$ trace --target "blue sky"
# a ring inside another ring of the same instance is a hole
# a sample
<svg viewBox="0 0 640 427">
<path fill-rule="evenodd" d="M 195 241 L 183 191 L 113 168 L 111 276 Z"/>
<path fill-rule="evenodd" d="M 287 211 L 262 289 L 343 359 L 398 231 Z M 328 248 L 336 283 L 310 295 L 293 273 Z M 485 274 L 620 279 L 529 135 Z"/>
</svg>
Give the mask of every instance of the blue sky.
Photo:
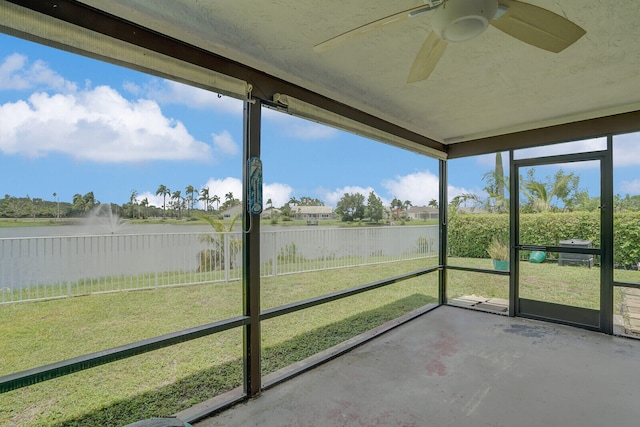
<svg viewBox="0 0 640 427">
<path fill-rule="evenodd" d="M 185 186 L 192 185 L 197 189 L 208 187 L 223 200 L 227 192 L 241 199 L 242 103 L 234 99 L 7 36 L 0 34 L 0 193 L 21 197 L 28 196 L 52 200 L 54 191 L 61 200 L 70 202 L 74 194 L 92 191 L 101 202 L 126 203 L 135 188 L 139 200 L 147 198 L 152 205 L 162 206 L 162 199 L 154 194 L 160 183 L 185 194 Z M 264 179 L 264 200 L 272 198 L 274 206 L 280 206 L 293 197 L 316 197 L 333 207 L 345 192 L 376 193 L 387 205 L 394 196 L 421 206 L 438 197 L 438 162 L 433 159 L 270 110 L 263 110 L 262 154 Z M 631 134 L 616 141 L 616 193 L 640 194 L 640 175 L 636 171 L 640 163 L 640 137 Z M 450 161 L 450 197 L 463 193 L 482 193 L 482 175 L 493 167 L 494 155 Z M 594 186 L 592 173 L 585 171 L 581 183 L 583 187 Z M 552 154 L 554 148 L 546 148 L 543 154 Z"/>
</svg>

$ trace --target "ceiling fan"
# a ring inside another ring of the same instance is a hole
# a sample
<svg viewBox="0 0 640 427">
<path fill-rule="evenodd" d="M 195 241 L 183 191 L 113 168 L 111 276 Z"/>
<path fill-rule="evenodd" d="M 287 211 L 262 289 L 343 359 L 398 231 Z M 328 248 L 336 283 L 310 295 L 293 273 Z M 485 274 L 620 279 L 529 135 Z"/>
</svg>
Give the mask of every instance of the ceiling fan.
<svg viewBox="0 0 640 427">
<path fill-rule="evenodd" d="M 427 79 L 434 69 L 442 56 L 449 42 L 461 42 L 476 37 L 486 30 L 489 24 L 509 35 L 528 44 L 551 52 L 558 53 L 573 44 L 587 32 L 583 28 L 565 18 L 548 10 L 525 2 L 514 0 L 424 0 L 425 4 L 374 21 L 336 36 L 313 47 L 315 51 L 322 52 L 345 43 L 369 32 L 435 10 L 431 19 L 432 30 L 416 56 L 408 76 L 407 84 Z"/>
</svg>

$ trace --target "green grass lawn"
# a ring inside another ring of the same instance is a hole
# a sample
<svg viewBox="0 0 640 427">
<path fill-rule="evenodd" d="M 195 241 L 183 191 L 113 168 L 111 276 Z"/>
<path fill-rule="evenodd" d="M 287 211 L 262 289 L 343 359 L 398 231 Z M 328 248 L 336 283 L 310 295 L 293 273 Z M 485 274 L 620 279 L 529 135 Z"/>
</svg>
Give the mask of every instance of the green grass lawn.
<svg viewBox="0 0 640 427">
<path fill-rule="evenodd" d="M 53 425 L 120 426 L 141 418 L 169 415 L 240 385 L 242 380 L 242 331 L 237 329 L 62 377 L 0 395 L 0 425 L 17 425 L 32 426 Z M 0 374 L 6 374 L 159 335 L 239 315 L 242 307 L 241 281 L 141 291 L 91 295 L 33 303 L 0 305 Z M 267 321 L 263 325 L 263 371 L 266 375 L 424 305 L 437 302 L 437 275 L 431 274 L 353 297 Z M 425 267 L 425 260 L 419 260 L 284 276 L 263 279 L 262 308 L 273 307 L 398 275 Z"/>
<path fill-rule="evenodd" d="M 575 266 L 559 266 L 555 263 L 546 263 L 538 264 L 520 261 L 520 297 L 530 299 L 589 308 L 599 309 L 600 301 L 600 269 Z M 451 285 L 449 289 L 448 298 L 454 298 L 461 295 L 473 295 L 508 299 L 509 283 L 509 278 L 505 276 L 498 276 L 487 274 L 451 270 L 448 272 Z M 485 259 L 465 259 L 450 259 L 450 265 L 491 269 L 491 260 Z"/>
<path fill-rule="evenodd" d="M 560 266 L 556 263 L 546 262 L 539 264 L 520 261 L 520 297 L 524 298 L 580 307 L 596 309 L 600 309 L 600 267 L 589 268 L 582 266 Z M 473 295 L 508 299 L 509 285 L 509 277 L 488 274 L 462 271 L 448 270 L 448 292 L 447 297 L 451 299 L 463 295 Z M 492 265 L 490 259 L 449 258 L 448 265 L 457 266 L 491 269 Z M 616 270 L 614 274 L 615 280 L 625 282 L 640 282 L 640 272 L 631 270 Z"/>
<path fill-rule="evenodd" d="M 28 227 L 39 226 L 55 226 L 69 224 L 69 221 L 63 220 L 57 220 L 53 218 L 0 218 L 0 228 Z"/>
<path fill-rule="evenodd" d="M 0 425 L 47 426 L 120 426 L 142 418 L 170 415 L 242 384 L 242 330 L 229 331 L 134 357 L 27 387 L 0 395 Z M 232 282 L 92 295 L 33 303 L 0 305 L 0 374 L 6 374 L 159 335 L 240 315 L 242 310 L 242 284 Z M 262 322 L 262 372 L 266 375 L 328 348 L 424 305 L 437 302 L 437 274 L 428 274 L 373 291 Z M 428 266 L 434 258 L 262 278 L 262 309 L 275 307 L 395 276 Z M 554 263 L 532 264 L 523 261 L 521 267 L 524 297 L 595 308 L 599 302 L 597 288 L 599 268 L 561 267 Z M 467 294 L 508 299 L 509 278 L 483 273 L 448 270 L 448 298 Z M 491 261 L 487 259 L 451 259 L 449 265 L 491 269 Z M 638 272 L 616 272 L 616 280 L 638 281 Z"/>
</svg>

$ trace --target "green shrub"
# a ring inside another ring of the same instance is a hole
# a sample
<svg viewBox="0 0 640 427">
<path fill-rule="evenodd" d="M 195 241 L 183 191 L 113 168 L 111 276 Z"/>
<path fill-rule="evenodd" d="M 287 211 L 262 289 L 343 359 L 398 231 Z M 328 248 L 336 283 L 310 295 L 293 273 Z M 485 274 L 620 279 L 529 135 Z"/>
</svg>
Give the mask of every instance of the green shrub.
<svg viewBox="0 0 640 427">
<path fill-rule="evenodd" d="M 580 239 L 592 241 L 594 247 L 600 247 L 600 211 L 592 212 L 548 213 L 524 214 L 520 215 L 520 242 L 532 245 L 558 245 L 561 240 Z M 505 242 L 509 241 L 509 214 L 464 214 L 452 216 L 449 221 L 448 240 L 449 255 L 457 257 L 488 258 L 486 249 L 494 238 Z M 640 262 L 640 212 L 621 212 L 614 215 L 614 263 L 619 267 L 630 267 Z"/>
<path fill-rule="evenodd" d="M 296 263 L 304 261 L 305 259 L 303 256 L 297 253 L 297 245 L 293 242 L 280 248 L 277 258 L 280 263 Z"/>
<path fill-rule="evenodd" d="M 640 261 L 640 212 L 625 212 L 614 215 L 614 263 L 621 267 L 630 268 L 636 267 Z"/>
<path fill-rule="evenodd" d="M 196 217 L 209 223 L 215 231 L 214 233 L 202 233 L 199 238 L 200 242 L 207 244 L 210 248 L 199 251 L 197 255 L 198 265 L 197 272 L 220 270 L 225 267 L 225 255 L 229 256 L 229 267 L 233 269 L 234 265 L 233 260 L 241 250 L 242 246 L 242 241 L 229 234 L 232 230 L 235 223 L 239 216 L 239 213 L 233 217 L 227 229 L 223 223 L 209 215 L 196 213 Z M 228 245 L 225 249 L 225 238 L 228 238 Z"/>
<path fill-rule="evenodd" d="M 448 240 L 449 255 L 457 257 L 484 258 L 488 257 L 486 250 L 493 238 L 506 242 L 509 241 L 509 214 L 462 214 L 452 216 L 449 221 Z"/>
<path fill-rule="evenodd" d="M 426 254 L 430 252 L 434 247 L 437 247 L 437 241 L 433 238 L 429 237 L 419 237 L 416 242 L 417 249 L 417 253 L 420 254 Z"/>
<path fill-rule="evenodd" d="M 508 261 L 510 257 L 509 248 L 508 244 L 494 237 L 489 245 L 486 250 L 489 256 L 492 260 L 501 261 Z"/>
</svg>

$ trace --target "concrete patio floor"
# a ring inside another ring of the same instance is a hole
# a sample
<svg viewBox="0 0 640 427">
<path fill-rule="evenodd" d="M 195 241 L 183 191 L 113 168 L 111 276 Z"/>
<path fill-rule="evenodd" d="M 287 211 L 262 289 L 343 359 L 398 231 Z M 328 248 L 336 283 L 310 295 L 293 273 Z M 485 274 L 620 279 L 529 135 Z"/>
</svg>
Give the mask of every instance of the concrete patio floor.
<svg viewBox="0 0 640 427">
<path fill-rule="evenodd" d="M 555 324 L 503 316 L 447 306 L 443 306 L 383 335 L 372 341 L 326 364 L 263 392 L 261 396 L 197 423 L 197 427 L 232 426 L 327 426 L 563 426 L 640 426 L 640 341 L 607 335 Z"/>
</svg>

